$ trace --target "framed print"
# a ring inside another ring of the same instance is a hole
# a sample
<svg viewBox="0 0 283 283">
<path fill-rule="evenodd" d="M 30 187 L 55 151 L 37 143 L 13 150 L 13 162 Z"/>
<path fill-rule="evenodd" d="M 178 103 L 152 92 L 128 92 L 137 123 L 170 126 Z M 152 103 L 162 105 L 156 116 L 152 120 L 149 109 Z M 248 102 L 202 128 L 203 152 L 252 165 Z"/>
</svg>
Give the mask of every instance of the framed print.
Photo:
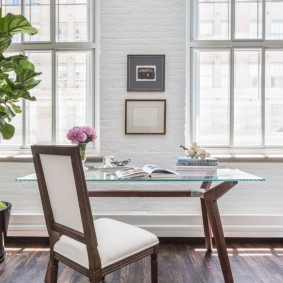
<svg viewBox="0 0 283 283">
<path fill-rule="evenodd" d="M 165 87 L 165 55 L 128 55 L 127 66 L 127 91 L 164 91 Z"/>
<path fill-rule="evenodd" d="M 125 134 L 166 134 L 166 100 L 140 100 L 125 100 Z"/>
</svg>

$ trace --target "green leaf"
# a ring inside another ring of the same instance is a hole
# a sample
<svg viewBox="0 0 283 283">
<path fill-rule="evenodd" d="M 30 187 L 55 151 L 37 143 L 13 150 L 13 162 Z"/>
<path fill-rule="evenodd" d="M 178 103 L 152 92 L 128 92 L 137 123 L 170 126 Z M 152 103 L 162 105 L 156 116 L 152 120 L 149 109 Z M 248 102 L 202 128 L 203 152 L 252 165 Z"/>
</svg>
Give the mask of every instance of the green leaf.
<svg viewBox="0 0 283 283">
<path fill-rule="evenodd" d="M 16 116 L 16 115 L 12 108 L 8 105 L 6 105 L 6 112 L 7 114 L 11 119 Z"/>
<path fill-rule="evenodd" d="M 0 120 L 0 129 L 3 129 L 5 126 L 6 125 L 6 121 L 5 121 L 3 117 L 2 119 L 2 114 L 1 113 Z"/>
<path fill-rule="evenodd" d="M 2 135 L 3 139 L 7 140 L 11 139 L 14 135 L 15 131 L 15 127 L 13 125 L 6 123 L 4 127 L 2 128 L 0 128 L 0 132 Z M 1 116 L 0 118 L 0 124 L 1 122 Z"/>
<path fill-rule="evenodd" d="M 17 113 L 21 113 L 22 111 L 20 106 L 13 104 L 15 103 L 9 102 L 8 102 L 11 106 L 14 112 Z"/>
<path fill-rule="evenodd" d="M 7 208 L 7 207 L 6 203 L 5 203 L 1 201 L 0 204 L 0 210 L 2 210 L 6 208 Z"/>
<path fill-rule="evenodd" d="M 32 80 L 26 83 L 26 89 L 29 90 L 30 90 L 36 87 L 41 81 L 42 80 L 36 80 L 32 79 Z"/>
<path fill-rule="evenodd" d="M 34 35 L 38 32 L 37 29 L 32 27 L 30 23 L 24 16 L 20 15 L 16 15 L 9 13 L 2 17 L 2 9 L 0 8 L 1 9 L 0 16 L 0 33 L 4 34 L 13 35 L 20 33 L 26 33 L 30 35 Z"/>
<path fill-rule="evenodd" d="M 3 53 L 10 45 L 12 41 L 12 37 L 13 36 L 9 35 L 0 34 L 0 52 Z"/>
</svg>

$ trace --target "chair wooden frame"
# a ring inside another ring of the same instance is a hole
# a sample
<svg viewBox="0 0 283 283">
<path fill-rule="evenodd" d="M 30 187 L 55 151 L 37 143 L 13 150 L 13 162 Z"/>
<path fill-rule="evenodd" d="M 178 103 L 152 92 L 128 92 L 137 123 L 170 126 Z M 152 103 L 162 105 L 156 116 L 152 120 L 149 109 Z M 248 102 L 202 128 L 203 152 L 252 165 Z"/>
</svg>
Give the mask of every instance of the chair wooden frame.
<svg viewBox="0 0 283 283">
<path fill-rule="evenodd" d="M 50 241 L 50 257 L 45 278 L 45 283 L 53 283 L 57 282 L 58 272 L 58 261 L 62 262 L 72 268 L 88 277 L 91 283 L 98 283 L 104 280 L 105 275 L 147 256 L 151 255 L 151 279 L 153 283 L 158 283 L 158 261 L 159 243 L 153 246 L 105 267 L 101 268 L 101 260 L 98 251 L 98 246 L 93 219 L 84 173 L 78 147 L 76 146 L 58 146 L 34 145 L 31 146 L 35 168 L 37 176 L 40 194 L 44 211 L 45 219 Z M 42 166 L 40 158 L 40 154 L 70 156 L 74 175 L 77 194 L 83 227 L 83 233 L 80 232 L 55 222 Z M 88 257 L 89 265 L 88 269 L 54 251 L 54 245 L 62 235 L 64 235 L 86 245 Z"/>
</svg>

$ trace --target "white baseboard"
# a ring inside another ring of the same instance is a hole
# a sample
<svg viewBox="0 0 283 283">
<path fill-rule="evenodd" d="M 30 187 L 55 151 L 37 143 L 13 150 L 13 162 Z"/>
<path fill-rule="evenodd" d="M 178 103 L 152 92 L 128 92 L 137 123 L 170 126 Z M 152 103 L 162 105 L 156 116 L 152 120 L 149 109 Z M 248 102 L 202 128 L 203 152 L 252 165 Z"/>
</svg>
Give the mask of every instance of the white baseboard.
<svg viewBox="0 0 283 283">
<path fill-rule="evenodd" d="M 159 214 L 105 214 L 96 215 L 97 218 L 105 217 L 114 219 L 138 226 L 152 232 L 160 237 L 204 237 L 203 231 L 201 215 L 195 215 Z M 225 237 L 239 237 L 270 238 L 283 237 L 283 215 L 221 215 Z M 44 222 L 44 216 L 39 213 L 28 214 L 12 214 L 10 222 L 8 236 L 26 236 L 43 237 L 47 236 L 47 231 Z"/>
</svg>

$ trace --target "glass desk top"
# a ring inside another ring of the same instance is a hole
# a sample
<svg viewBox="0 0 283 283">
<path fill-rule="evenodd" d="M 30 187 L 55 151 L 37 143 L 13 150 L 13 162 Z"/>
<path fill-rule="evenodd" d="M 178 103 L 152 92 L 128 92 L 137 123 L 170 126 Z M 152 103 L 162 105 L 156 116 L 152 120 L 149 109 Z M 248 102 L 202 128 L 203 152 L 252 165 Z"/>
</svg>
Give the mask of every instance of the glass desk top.
<svg viewBox="0 0 283 283">
<path fill-rule="evenodd" d="M 253 181 L 263 181 L 266 179 L 245 172 L 237 169 L 227 168 L 218 168 L 216 172 L 207 174 L 203 171 L 194 171 L 193 173 L 184 175 L 176 175 L 168 177 L 160 177 L 159 178 L 153 177 L 132 178 L 124 179 L 118 179 L 115 175 L 115 171 L 111 167 L 108 171 L 106 168 L 102 169 L 97 169 L 91 168 L 85 172 L 86 182 L 230 182 Z M 35 173 L 22 177 L 16 178 L 16 181 L 23 182 L 33 182 L 37 181 L 36 174 Z"/>
</svg>

